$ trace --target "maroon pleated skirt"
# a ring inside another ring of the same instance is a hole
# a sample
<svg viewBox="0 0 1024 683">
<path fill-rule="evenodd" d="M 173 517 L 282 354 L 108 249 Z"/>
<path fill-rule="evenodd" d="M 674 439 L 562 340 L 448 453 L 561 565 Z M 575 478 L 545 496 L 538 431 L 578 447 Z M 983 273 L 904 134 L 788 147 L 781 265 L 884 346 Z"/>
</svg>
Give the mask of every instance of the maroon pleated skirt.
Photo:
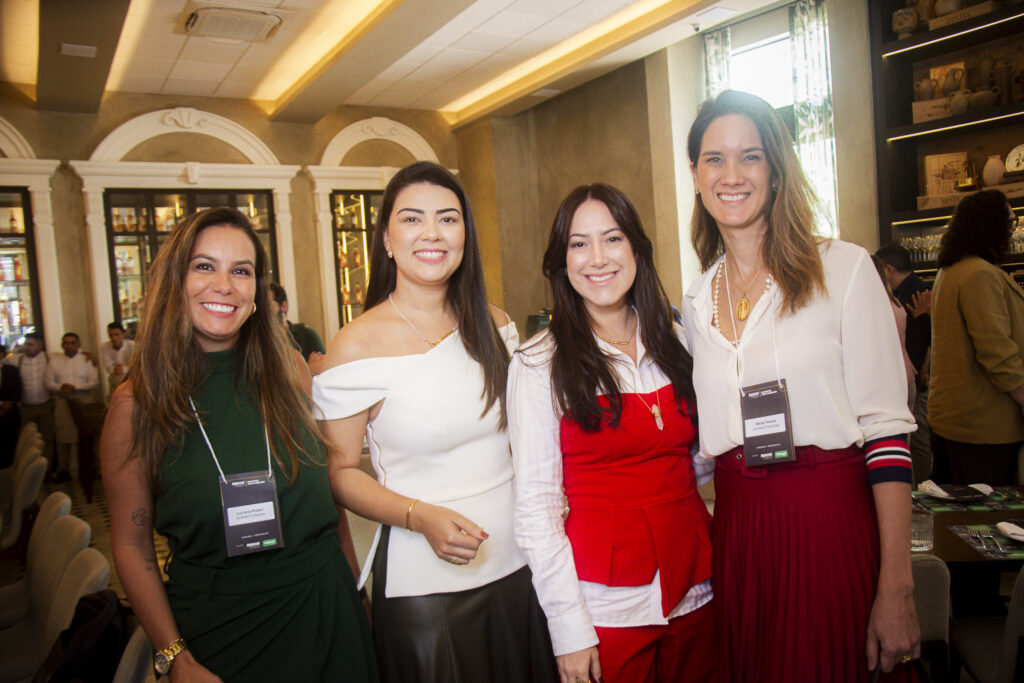
<svg viewBox="0 0 1024 683">
<path fill-rule="evenodd" d="M 827 681 L 837 683 L 870 680 L 865 653 L 867 624 L 876 590 L 879 565 L 879 542 L 876 516 L 863 453 L 855 447 L 832 452 L 810 447 L 798 448 L 797 461 L 747 470 L 734 450 L 718 458 L 715 475 L 716 501 L 712 532 L 714 604 L 719 657 L 719 681 L 733 683 Z"/>
</svg>

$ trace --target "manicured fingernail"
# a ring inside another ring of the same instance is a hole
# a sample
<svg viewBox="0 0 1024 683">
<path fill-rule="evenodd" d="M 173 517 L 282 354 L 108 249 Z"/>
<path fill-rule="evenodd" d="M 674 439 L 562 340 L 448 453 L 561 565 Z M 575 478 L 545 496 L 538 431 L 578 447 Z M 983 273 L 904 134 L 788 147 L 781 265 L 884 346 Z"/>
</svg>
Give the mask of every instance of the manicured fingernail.
<svg viewBox="0 0 1024 683">
<path fill-rule="evenodd" d="M 481 529 L 481 534 L 485 539 L 489 537 L 489 533 L 488 535 L 484 530 Z"/>
</svg>

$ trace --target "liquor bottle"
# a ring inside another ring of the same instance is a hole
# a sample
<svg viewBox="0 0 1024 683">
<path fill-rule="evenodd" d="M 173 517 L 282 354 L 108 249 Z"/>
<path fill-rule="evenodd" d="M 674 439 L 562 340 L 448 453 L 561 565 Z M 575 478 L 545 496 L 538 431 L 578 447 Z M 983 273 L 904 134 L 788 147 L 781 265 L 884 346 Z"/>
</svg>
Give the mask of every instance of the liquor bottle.
<svg viewBox="0 0 1024 683">
<path fill-rule="evenodd" d="M 27 324 L 27 320 L 26 309 L 22 300 L 19 299 L 18 302 L 19 312 L 19 316 L 21 321 L 23 325 Z"/>
<path fill-rule="evenodd" d="M 354 292 L 354 299 L 355 304 L 359 305 L 363 305 L 363 294 L 360 284 L 356 284 Z"/>
<path fill-rule="evenodd" d="M 357 247 L 354 251 L 354 258 L 355 268 L 361 267 L 361 253 Z"/>
<path fill-rule="evenodd" d="M 22 280 L 22 268 L 20 260 L 16 255 L 13 260 L 13 268 L 14 280 Z"/>
<path fill-rule="evenodd" d="M 18 331 L 23 323 L 21 315 L 22 307 L 19 299 L 14 299 L 9 302 L 9 307 L 10 321 L 11 325 L 14 330 Z"/>
<path fill-rule="evenodd" d="M 119 209 L 115 208 L 112 211 L 112 218 L 113 230 L 116 232 L 120 232 L 124 230 L 124 226 L 123 219 L 119 213 Z"/>
<path fill-rule="evenodd" d="M 348 286 L 342 288 L 342 301 L 343 305 L 350 305 L 350 294 Z"/>
<path fill-rule="evenodd" d="M 126 227 L 128 232 L 136 232 L 138 228 L 135 212 L 131 211 L 128 215 L 127 219 L 127 223 Z"/>
<path fill-rule="evenodd" d="M 8 303 L 5 297 L 4 299 L 0 299 L 0 329 L 4 335 L 10 334 L 10 327 Z"/>
<path fill-rule="evenodd" d="M 13 209 L 10 212 L 8 224 L 8 228 L 7 232 L 15 233 L 20 232 L 19 227 L 19 223 L 17 219 Z"/>
<path fill-rule="evenodd" d="M 344 269 L 348 268 L 348 263 L 347 254 L 343 251 L 339 251 L 338 262 L 339 260 L 339 268 Z"/>
</svg>

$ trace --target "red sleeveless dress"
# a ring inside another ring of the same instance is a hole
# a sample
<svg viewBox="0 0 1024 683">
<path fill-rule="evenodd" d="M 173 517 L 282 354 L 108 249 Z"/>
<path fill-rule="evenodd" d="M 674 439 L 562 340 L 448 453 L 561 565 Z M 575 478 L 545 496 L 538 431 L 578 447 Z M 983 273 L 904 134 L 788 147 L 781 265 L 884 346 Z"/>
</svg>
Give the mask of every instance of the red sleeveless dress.
<svg viewBox="0 0 1024 683">
<path fill-rule="evenodd" d="M 563 416 L 560 427 L 565 492 L 570 510 L 564 524 L 580 580 L 611 586 L 643 586 L 651 583 L 660 569 L 663 615 L 667 616 L 693 586 L 711 577 L 710 516 L 696 489 L 690 447 L 697 435 L 686 401 L 675 404 L 671 384 L 648 394 L 623 394 L 623 412 L 617 429 L 603 422 L 600 431 L 586 432 L 576 423 Z M 659 431 L 649 408 L 641 400 L 650 406 L 660 402 L 664 429 Z M 598 399 L 607 408 L 606 397 Z"/>
</svg>

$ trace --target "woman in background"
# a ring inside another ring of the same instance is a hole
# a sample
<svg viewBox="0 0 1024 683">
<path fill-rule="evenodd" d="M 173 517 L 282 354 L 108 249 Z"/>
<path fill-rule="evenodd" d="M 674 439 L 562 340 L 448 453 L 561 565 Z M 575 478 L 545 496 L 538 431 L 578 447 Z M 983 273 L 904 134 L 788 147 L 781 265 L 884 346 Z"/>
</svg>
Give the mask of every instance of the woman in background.
<svg viewBox="0 0 1024 683">
<path fill-rule="evenodd" d="M 1015 280 L 998 265 L 1008 251 L 1016 220 L 1006 196 L 998 190 L 984 190 L 961 200 L 942 239 L 938 260 L 939 270 L 932 296 L 932 324 L 933 336 L 928 419 L 932 426 L 932 446 L 936 457 L 936 480 L 964 484 L 1008 485 L 1017 483 L 1018 452 L 1024 440 L 1024 364 L 1021 354 L 1024 337 L 1024 294 Z"/>
<path fill-rule="evenodd" d="M 435 163 L 419 162 L 398 171 L 385 190 L 373 248 L 365 312 L 339 331 L 329 348 L 322 373 L 314 379 L 314 393 L 331 445 L 329 456 L 332 488 L 338 503 L 384 525 L 371 560 L 374 575 L 373 626 L 382 677 L 384 681 L 493 682 L 554 681 L 556 675 L 546 629 L 526 564 L 514 541 L 512 526 L 513 482 L 504 407 L 509 350 L 519 341 L 515 326 L 502 311 L 487 304 L 476 231 L 468 200 L 461 185 L 449 172 Z M 377 481 L 360 469 L 364 435 Z"/>
<path fill-rule="evenodd" d="M 190 215 L 161 247 L 149 273 L 146 304 L 128 377 L 114 393 L 101 440 L 101 463 L 110 512 L 112 550 L 119 577 L 134 610 L 156 649 L 156 671 L 175 680 L 227 680 L 250 681 L 313 680 L 376 681 L 377 675 L 368 625 L 336 532 L 340 520 L 332 500 L 309 395 L 310 377 L 302 358 L 291 349 L 269 306 L 266 253 L 246 217 L 233 208 L 214 208 Z M 153 529 L 165 536 L 172 554 L 165 589 L 153 544 Z"/>
<path fill-rule="evenodd" d="M 509 421 L 516 474 L 516 537 L 528 560 L 548 622 L 562 682 L 601 681 L 631 683 L 661 681 L 713 681 L 715 654 L 711 608 L 709 515 L 698 493 L 693 458 L 697 443 L 691 361 L 653 262 L 652 245 L 631 202 L 618 190 L 600 183 L 576 188 L 563 201 L 554 220 L 544 261 L 544 273 L 551 283 L 554 303 L 550 326 L 521 347 L 512 358 L 508 392 Z"/>
<path fill-rule="evenodd" d="M 684 296 L 683 311 L 692 352 L 703 451 L 716 458 L 713 569 L 720 680 L 747 683 L 762 681 L 866 681 L 877 666 L 886 671 L 920 653 L 910 560 L 910 460 L 905 435 L 915 427 L 907 403 L 903 358 L 891 307 L 867 253 L 858 246 L 816 237 L 813 193 L 797 161 L 789 133 L 769 104 L 753 95 L 729 90 L 702 105 L 687 138 L 696 195 L 691 238 L 705 272 Z"/>
</svg>

